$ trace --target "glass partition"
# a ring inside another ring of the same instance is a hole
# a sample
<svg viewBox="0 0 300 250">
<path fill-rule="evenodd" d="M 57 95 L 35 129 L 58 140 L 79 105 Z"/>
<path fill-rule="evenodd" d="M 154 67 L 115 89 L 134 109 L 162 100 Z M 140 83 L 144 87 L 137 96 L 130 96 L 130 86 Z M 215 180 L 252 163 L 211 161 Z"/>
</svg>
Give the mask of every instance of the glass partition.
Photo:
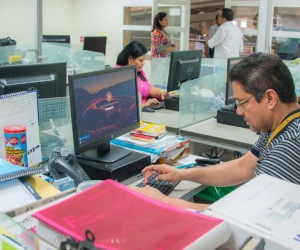
<svg viewBox="0 0 300 250">
<path fill-rule="evenodd" d="M 151 61 L 151 69 L 150 80 L 151 84 L 155 86 L 163 89 L 167 89 L 167 85 L 169 76 L 169 72 L 170 58 L 153 58 Z M 225 71 L 227 68 L 227 60 L 222 59 L 202 58 L 201 63 L 200 78 L 209 75 L 216 73 L 220 71 Z"/>
<path fill-rule="evenodd" d="M 151 69 L 150 80 L 151 84 L 159 88 L 165 89 L 166 91 L 167 87 L 167 85 L 169 74 L 169 72 L 170 58 L 168 57 L 164 58 L 153 58 L 151 61 Z"/>
<path fill-rule="evenodd" d="M 55 148 L 59 148 L 68 150 L 68 152 L 73 153 L 74 151 L 72 130 L 72 126 L 69 96 L 63 97 L 44 99 L 38 99 L 39 117 L 40 135 L 40 139 L 42 147 L 42 155 L 50 158 L 52 153 Z M 50 119 L 51 119 L 57 131 L 51 127 L 50 123 Z"/>
<path fill-rule="evenodd" d="M 181 86 L 180 91 L 179 114 L 179 129 L 183 128 L 190 125 L 200 122 L 213 117 L 217 115 L 217 110 L 221 108 L 224 104 L 226 85 L 226 72 L 225 68 L 218 66 L 218 70 L 211 74 L 208 74 L 197 79 L 186 82 Z"/>
<path fill-rule="evenodd" d="M 48 62 L 67 61 L 68 72 L 73 74 L 98 70 L 103 70 L 105 67 L 105 58 L 104 54 L 95 52 L 87 51 L 81 49 L 77 49 L 63 45 L 48 43 L 43 43 L 42 46 L 42 57 L 41 55 L 42 62 Z M 0 61 L 2 65 L 5 65 L 15 63 L 20 63 L 24 64 L 29 63 L 37 63 L 36 51 L 33 44 L 18 44 L 13 46 L 6 46 L 0 47 Z M 10 62 L 11 56 L 19 56 L 20 60 L 15 62 Z"/>
</svg>

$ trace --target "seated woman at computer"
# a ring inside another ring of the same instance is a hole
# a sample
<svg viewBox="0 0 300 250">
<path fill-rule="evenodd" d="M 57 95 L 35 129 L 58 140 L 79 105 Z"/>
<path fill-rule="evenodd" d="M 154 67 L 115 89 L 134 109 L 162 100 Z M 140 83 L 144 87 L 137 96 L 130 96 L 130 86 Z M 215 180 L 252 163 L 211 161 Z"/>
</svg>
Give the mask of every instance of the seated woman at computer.
<svg viewBox="0 0 300 250">
<path fill-rule="evenodd" d="M 145 62 L 146 53 L 148 52 L 144 45 L 137 41 L 133 41 L 124 47 L 124 48 L 119 54 L 117 60 L 117 65 L 114 67 L 118 67 L 130 65 L 136 65 L 137 75 L 138 86 L 138 90 L 142 97 L 142 107 L 148 106 L 154 104 L 160 103 L 158 99 L 164 100 L 164 98 L 173 94 L 161 90 L 151 85 L 147 78 L 145 71 L 143 69 Z"/>
<path fill-rule="evenodd" d="M 169 34 L 164 30 L 168 25 L 168 18 L 166 13 L 164 12 L 160 12 L 155 15 L 153 22 L 153 25 L 151 33 L 151 58 L 166 57 L 169 53 L 174 51 L 175 49 L 175 45 L 171 43 L 171 40 Z"/>
</svg>

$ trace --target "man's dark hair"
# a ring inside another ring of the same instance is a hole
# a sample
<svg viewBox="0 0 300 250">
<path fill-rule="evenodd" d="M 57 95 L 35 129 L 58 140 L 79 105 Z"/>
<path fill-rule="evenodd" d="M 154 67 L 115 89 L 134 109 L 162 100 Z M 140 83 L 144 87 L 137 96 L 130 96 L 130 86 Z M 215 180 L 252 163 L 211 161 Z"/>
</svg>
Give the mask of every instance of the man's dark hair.
<svg viewBox="0 0 300 250">
<path fill-rule="evenodd" d="M 248 56 L 244 58 L 229 71 L 228 77 L 230 81 L 235 81 L 239 83 L 242 87 L 245 92 L 249 93 L 254 96 L 257 102 L 260 103 L 264 94 L 267 89 L 271 89 L 275 90 L 279 98 L 282 103 L 292 103 L 297 101 L 294 82 L 293 78 L 286 64 L 276 55 L 269 54 L 265 53 L 258 52 Z"/>
<path fill-rule="evenodd" d="M 162 30 L 162 27 L 160 23 L 159 22 L 159 21 L 163 21 L 161 20 L 167 16 L 168 15 L 164 12 L 161 12 L 157 13 L 155 17 L 154 16 L 152 31 L 150 32 L 152 32 L 156 29 Z"/>
<path fill-rule="evenodd" d="M 227 8 L 223 8 L 222 11 L 222 17 L 226 19 L 228 21 L 232 21 L 233 19 L 233 11 L 231 9 Z"/>
</svg>

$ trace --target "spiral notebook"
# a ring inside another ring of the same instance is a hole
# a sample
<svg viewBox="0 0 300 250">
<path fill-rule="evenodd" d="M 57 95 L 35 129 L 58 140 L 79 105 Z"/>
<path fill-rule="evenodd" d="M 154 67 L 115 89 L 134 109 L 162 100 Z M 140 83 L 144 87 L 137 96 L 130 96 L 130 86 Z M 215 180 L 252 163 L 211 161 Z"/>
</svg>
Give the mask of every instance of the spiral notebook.
<svg viewBox="0 0 300 250">
<path fill-rule="evenodd" d="M 65 236 L 70 236 L 77 241 L 84 241 L 87 230 L 94 235 L 94 245 L 101 249 L 141 249 L 145 250 L 160 249 L 216 249 L 230 237 L 230 231 L 227 222 L 183 209 L 160 202 L 143 195 L 121 184 L 111 180 L 105 180 L 79 193 L 49 207 L 43 209 L 34 213 L 33 216 L 42 223 L 36 227 L 36 233 L 42 238 L 58 247 Z"/>
<path fill-rule="evenodd" d="M 1 182 L 17 178 L 25 176 L 27 176 L 39 173 L 44 173 L 48 171 L 47 167 L 46 166 L 27 168 L 21 167 L 10 163 L 0 158 L 0 182 Z"/>
<path fill-rule="evenodd" d="M 38 95 L 36 90 L 28 92 L 26 91 L 18 92 L 14 93 L 0 96 L 0 143 L 0 152 L 0 158 L 6 159 L 5 155 L 4 134 L 3 128 L 6 126 L 21 125 L 26 127 L 27 147 L 27 151 L 28 167 L 31 167 L 41 162 L 42 160 L 42 156 L 39 135 L 38 112 Z"/>
</svg>

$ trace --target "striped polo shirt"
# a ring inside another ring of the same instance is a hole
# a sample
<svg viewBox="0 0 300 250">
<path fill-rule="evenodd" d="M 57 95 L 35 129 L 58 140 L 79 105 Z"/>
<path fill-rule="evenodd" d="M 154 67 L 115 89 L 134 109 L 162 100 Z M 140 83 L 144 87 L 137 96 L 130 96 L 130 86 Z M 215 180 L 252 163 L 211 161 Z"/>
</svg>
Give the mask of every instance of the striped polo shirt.
<svg viewBox="0 0 300 250">
<path fill-rule="evenodd" d="M 296 119 L 289 123 L 280 134 L 277 135 L 270 143 L 268 147 L 266 147 L 267 142 L 269 138 L 272 134 L 272 132 L 266 133 L 262 133 L 259 138 L 257 142 L 252 146 L 251 151 L 259 160 L 257 163 L 255 172 L 254 176 L 261 174 L 267 174 L 293 183 L 300 184 L 300 118 L 296 118 Z M 294 113 L 300 110 L 298 110 L 290 114 Z"/>
</svg>

